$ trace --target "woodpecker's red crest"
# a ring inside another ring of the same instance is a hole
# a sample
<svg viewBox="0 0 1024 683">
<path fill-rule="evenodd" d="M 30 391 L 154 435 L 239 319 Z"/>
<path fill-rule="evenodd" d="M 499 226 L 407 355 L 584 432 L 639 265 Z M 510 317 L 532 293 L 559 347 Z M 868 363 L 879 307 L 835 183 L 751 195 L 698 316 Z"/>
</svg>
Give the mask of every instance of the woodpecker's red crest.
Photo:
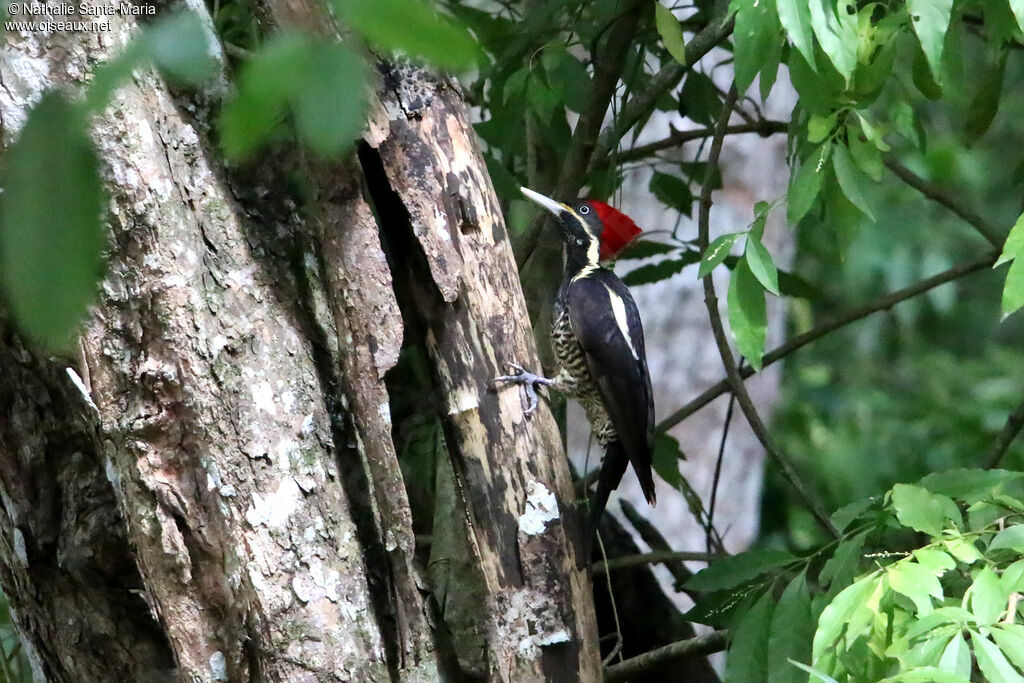
<svg viewBox="0 0 1024 683">
<path fill-rule="evenodd" d="M 630 217 L 618 210 L 603 202 L 595 200 L 586 201 L 596 212 L 604 227 L 600 237 L 600 259 L 604 260 L 614 257 L 624 249 L 642 231 Z"/>
</svg>

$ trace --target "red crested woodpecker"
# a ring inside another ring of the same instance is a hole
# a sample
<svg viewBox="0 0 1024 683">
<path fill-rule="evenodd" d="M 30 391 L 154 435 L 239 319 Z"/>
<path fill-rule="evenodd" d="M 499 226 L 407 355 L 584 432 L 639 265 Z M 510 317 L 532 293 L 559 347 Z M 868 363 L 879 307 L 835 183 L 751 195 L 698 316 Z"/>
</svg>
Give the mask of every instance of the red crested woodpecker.
<svg viewBox="0 0 1024 683">
<path fill-rule="evenodd" d="M 560 370 L 553 379 L 532 374 L 516 364 L 509 364 L 516 373 L 499 377 L 495 381 L 524 385 L 529 400 L 528 413 L 537 408 L 536 386 L 549 386 L 577 399 L 586 413 L 593 432 L 605 452 L 590 513 L 589 544 L 610 495 L 631 463 L 648 503 L 655 505 L 655 491 L 651 468 L 654 434 L 654 405 L 641 322 L 637 307 L 625 284 L 610 269 L 602 268 L 599 261 L 617 254 L 640 230 L 630 218 L 602 202 L 591 200 L 560 202 L 523 187 L 524 195 L 552 213 L 558 219 L 564 242 L 564 277 L 556 295 L 552 317 L 551 342 Z"/>
</svg>

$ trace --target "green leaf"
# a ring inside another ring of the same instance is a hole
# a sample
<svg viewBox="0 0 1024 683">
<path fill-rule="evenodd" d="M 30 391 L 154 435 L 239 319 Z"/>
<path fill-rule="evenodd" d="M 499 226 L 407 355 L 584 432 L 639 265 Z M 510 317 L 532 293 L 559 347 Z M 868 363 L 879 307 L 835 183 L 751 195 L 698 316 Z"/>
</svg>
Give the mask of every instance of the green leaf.
<svg viewBox="0 0 1024 683">
<path fill-rule="evenodd" d="M 736 555 L 723 557 L 715 561 L 688 580 L 685 585 L 688 590 L 707 592 L 722 590 L 736 587 L 746 583 L 778 567 L 796 561 L 796 557 L 789 553 L 777 550 L 746 551 Z"/>
<path fill-rule="evenodd" d="M 1015 671 L 997 646 L 979 633 L 971 630 L 971 638 L 975 656 L 980 670 L 985 680 L 1000 683 L 1024 683 L 1024 678 Z"/>
<path fill-rule="evenodd" d="M 564 103 L 564 94 L 551 87 L 539 77 L 531 77 L 527 83 L 527 97 L 532 109 L 537 115 L 541 122 L 546 124 L 550 122 L 556 111 L 564 113 L 563 107 Z"/>
<path fill-rule="evenodd" d="M 722 109 L 721 93 L 710 77 L 703 73 L 695 71 L 690 71 L 687 76 L 679 95 L 679 113 L 693 121 L 710 126 L 714 125 Z"/>
<path fill-rule="evenodd" d="M 960 536 L 955 537 L 943 540 L 943 544 L 946 548 L 957 560 L 966 564 L 971 564 L 983 558 L 980 552 L 971 540 Z"/>
<path fill-rule="evenodd" d="M 1004 49 L 995 64 L 990 64 L 984 73 L 977 80 L 977 89 L 968 107 L 965 134 L 967 144 L 971 145 L 981 138 L 989 128 L 993 119 L 998 111 L 1006 66 L 1007 53 Z"/>
<path fill-rule="evenodd" d="M 710 243 L 702 259 L 698 272 L 698 278 L 702 279 L 716 267 L 723 262 L 728 255 L 732 246 L 743 233 L 728 233 L 720 236 Z"/>
<path fill-rule="evenodd" d="M 770 591 L 766 591 L 747 613 L 740 618 L 732 630 L 732 637 L 727 657 L 724 683 L 756 683 L 765 679 L 765 664 L 769 651 L 769 637 L 772 620 L 772 603 Z"/>
<path fill-rule="evenodd" d="M 943 48 L 946 33 L 949 27 L 953 0 L 907 0 L 907 6 L 913 28 L 918 37 L 920 44 L 936 83 L 941 82 L 941 68 Z"/>
<path fill-rule="evenodd" d="M 96 66 L 93 73 L 93 77 L 85 93 L 86 108 L 94 114 L 106 107 L 117 88 L 130 78 L 132 72 L 145 56 L 145 48 L 144 41 L 136 39 L 132 42 L 113 58 Z"/>
<path fill-rule="evenodd" d="M 969 679 L 971 670 L 971 659 L 970 650 L 966 641 L 961 632 L 957 632 L 949 642 L 943 651 L 938 664 L 938 669 Z"/>
<path fill-rule="evenodd" d="M 774 52 L 779 53 L 781 45 L 781 28 L 775 8 L 775 3 L 764 0 L 732 0 L 730 10 L 737 12 L 733 31 L 734 51 L 734 69 L 736 86 L 739 93 L 745 93 L 760 69 L 766 64 L 766 56 Z"/>
<path fill-rule="evenodd" d="M 927 666 L 931 667 L 939 662 L 942 654 L 951 639 L 952 635 L 956 633 L 956 627 L 948 626 L 935 629 L 929 632 L 907 651 L 896 655 L 905 671 L 917 669 Z M 896 647 L 904 645 L 897 640 L 886 654 L 892 652 Z"/>
<path fill-rule="evenodd" d="M 351 27 L 376 46 L 386 50 L 398 50 L 413 56 L 423 58 L 437 66 L 456 69 L 468 69 L 478 60 L 477 43 L 467 29 L 452 18 L 439 16 L 429 5 L 419 0 L 332 0 L 332 5 L 339 16 Z"/>
<path fill-rule="evenodd" d="M 1004 590 L 999 578 L 990 566 L 984 566 L 975 576 L 974 581 L 970 589 L 971 599 L 971 609 L 980 625 L 989 625 L 995 623 L 1007 606 L 1008 593 Z"/>
<path fill-rule="evenodd" d="M 685 41 L 680 23 L 671 10 L 656 0 L 655 5 L 655 21 L 657 31 L 670 55 L 682 65 L 686 65 Z"/>
<path fill-rule="evenodd" d="M 1024 591 L 1024 558 L 1013 563 L 1003 570 L 1000 580 L 1003 585 L 1003 589 L 1008 595 L 1013 592 L 1019 592 Z"/>
<path fill-rule="evenodd" d="M 789 661 L 809 661 L 811 656 L 811 643 L 814 631 L 811 610 L 811 599 L 804 571 L 789 583 L 779 600 L 772 615 L 767 661 L 769 680 L 773 683 L 800 683 L 807 678 Z"/>
<path fill-rule="evenodd" d="M 812 114 L 808 121 L 807 128 L 808 132 L 807 139 L 809 142 L 817 144 L 829 137 L 836 124 L 838 112 L 833 112 L 829 115 L 825 116 L 816 114 Z"/>
<path fill-rule="evenodd" d="M 1017 24 L 1021 31 L 1024 31 L 1024 0 L 1009 0 L 1009 5 L 1016 20 Z"/>
<path fill-rule="evenodd" d="M 944 528 L 946 519 L 962 522 L 960 513 L 954 502 L 950 498 L 932 493 L 918 486 L 898 484 L 892 489 L 892 502 L 899 520 L 903 525 L 933 536 L 939 536 Z"/>
<path fill-rule="evenodd" d="M 955 674 L 951 674 L 934 667 L 919 667 L 909 670 L 903 671 L 893 676 L 882 679 L 878 683 L 970 683 L 970 681 Z"/>
<path fill-rule="evenodd" d="M 364 126 L 366 101 L 365 96 L 366 75 L 361 58 L 343 43 L 329 43 L 316 46 L 309 65 L 310 70 L 294 102 L 294 112 L 299 138 L 312 149 L 324 156 L 336 155 L 347 149 L 359 135 Z"/>
<path fill-rule="evenodd" d="M 1001 305 L 1004 318 L 1019 309 L 1024 303 L 1024 259 L 1014 259 L 1007 273 L 1003 291 Z"/>
<path fill-rule="evenodd" d="M 876 572 L 859 580 L 840 592 L 822 611 L 813 640 L 813 661 L 815 665 L 825 652 L 831 649 L 848 624 L 850 618 L 857 609 L 861 607 L 866 597 L 878 587 L 883 576 Z"/>
<path fill-rule="evenodd" d="M 213 75 L 217 71 L 219 48 L 213 43 L 212 25 L 209 31 L 195 13 L 186 11 L 154 25 L 142 38 L 145 53 L 154 63 L 164 76 L 176 81 L 193 85 L 200 83 Z"/>
<path fill-rule="evenodd" d="M 969 504 L 990 496 L 998 489 L 1024 477 L 1024 473 L 1005 470 L 988 470 L 959 468 L 930 474 L 922 478 L 916 485 L 938 494 L 964 500 Z"/>
<path fill-rule="evenodd" d="M 1024 627 L 1019 624 L 1001 624 L 990 630 L 990 635 L 1001 650 L 1017 668 L 1024 670 Z"/>
<path fill-rule="evenodd" d="M 859 572 L 865 542 L 870 530 L 866 530 L 842 541 L 831 558 L 824 564 L 819 575 L 819 580 L 829 586 L 829 593 L 832 597 L 848 585 Z"/>
<path fill-rule="evenodd" d="M 104 201 L 95 153 L 89 138 L 83 110 L 56 93 L 46 93 L 31 111 L 19 136 L 7 152 L 0 224 L 0 274 L 13 317 L 24 332 L 51 348 L 66 350 L 93 297 L 101 270 L 104 235 L 101 219 Z"/>
<path fill-rule="evenodd" d="M 868 118 L 859 112 L 856 113 L 863 133 L 866 140 L 870 142 L 876 149 L 882 152 L 891 151 L 891 146 L 885 142 L 883 134 L 876 126 L 872 124 Z M 913 116 L 913 108 L 909 110 L 911 118 Z M 900 111 L 906 112 L 906 109 L 900 107 Z"/>
<path fill-rule="evenodd" d="M 821 288 L 805 279 L 799 275 L 785 271 L 779 271 L 779 288 L 782 295 L 797 298 L 802 298 L 810 300 L 822 299 L 822 292 Z"/>
<path fill-rule="evenodd" d="M 918 563 L 925 567 L 940 577 L 946 571 L 956 568 L 956 561 L 947 553 L 938 549 L 929 547 L 916 549 L 913 554 Z"/>
<path fill-rule="evenodd" d="M 807 64 L 813 71 L 815 67 L 814 50 L 809 3 L 804 0 L 775 0 L 779 19 L 789 39 L 803 57 Z"/>
<path fill-rule="evenodd" d="M 542 54 L 542 61 L 549 80 L 555 91 L 562 94 L 565 106 L 571 110 L 581 114 L 589 105 L 589 98 L 592 87 L 592 82 L 586 66 L 561 45 L 547 45 Z"/>
<path fill-rule="evenodd" d="M 629 243 L 624 249 L 622 253 L 617 256 L 618 261 L 634 259 L 642 259 L 670 253 L 680 248 L 676 245 L 669 244 L 649 239 L 638 238 Z"/>
<path fill-rule="evenodd" d="M 849 137 L 849 148 L 850 154 L 856 166 L 875 182 L 880 182 L 883 176 L 883 164 L 881 152 L 876 145 L 867 139 L 862 139 L 861 135 L 852 132 Z"/>
<path fill-rule="evenodd" d="M 927 59 L 922 50 L 916 50 L 915 58 L 912 64 L 912 80 L 915 87 L 927 98 L 933 100 L 937 100 L 941 99 L 943 95 L 941 87 L 938 82 L 937 77 L 933 77 L 932 73 L 929 67 Z"/>
<path fill-rule="evenodd" d="M 827 158 L 830 145 L 825 144 L 820 148 L 820 152 L 816 151 L 807 157 L 792 178 L 788 192 L 788 207 L 787 216 L 790 223 L 795 225 L 804 217 L 813 204 L 821 188 L 823 172 L 822 167 Z"/>
<path fill-rule="evenodd" d="M 942 587 L 935 573 L 930 569 L 912 561 L 901 561 L 887 567 L 891 589 L 904 595 L 914 602 L 919 617 L 928 615 L 933 609 L 931 598 L 942 600 L 943 596 Z"/>
<path fill-rule="evenodd" d="M 677 438 L 659 430 L 655 434 L 654 449 L 652 459 L 652 467 L 657 474 L 673 488 L 677 488 L 681 482 L 682 477 L 679 471 L 679 461 L 686 459 Z"/>
<path fill-rule="evenodd" d="M 237 92 L 223 107 L 220 124 L 222 146 L 228 158 L 239 159 L 250 154 L 267 141 L 285 115 L 290 101 L 301 88 L 309 71 L 313 48 L 309 39 L 304 35 L 292 32 L 286 32 L 274 36 L 253 59 L 246 63 L 239 74 Z"/>
<path fill-rule="evenodd" d="M 660 172 L 655 172 L 649 184 L 649 189 L 656 198 L 667 206 L 675 209 L 687 216 L 691 215 L 694 198 L 688 183 L 684 180 L 676 176 Z"/>
<path fill-rule="evenodd" d="M 999 532 L 993 539 L 988 547 L 989 552 L 1002 549 L 1010 549 L 1019 552 L 1024 552 L 1024 524 L 1019 524 L 1005 528 Z"/>
<path fill-rule="evenodd" d="M 844 531 L 849 524 L 874 505 L 876 501 L 872 498 L 862 498 L 846 505 L 837 510 L 832 514 L 831 519 L 834 526 L 840 531 Z"/>
<path fill-rule="evenodd" d="M 694 251 L 686 251 L 678 258 L 663 260 L 657 263 L 644 265 L 629 272 L 622 278 L 623 282 L 629 286 L 636 286 L 665 280 L 682 271 L 685 267 L 698 261 L 698 254 Z"/>
<path fill-rule="evenodd" d="M 798 661 L 790 660 L 790 663 L 795 666 L 811 675 L 811 680 L 819 681 L 822 683 L 838 683 L 838 681 L 825 673 Z"/>
<path fill-rule="evenodd" d="M 1024 248 L 1024 214 L 1021 214 L 1018 218 L 1007 237 L 1001 254 L 993 267 L 994 268 L 1017 257 Z"/>
<path fill-rule="evenodd" d="M 874 221 L 875 217 L 866 198 L 867 192 L 864 182 L 864 177 L 852 162 L 847 148 L 842 145 L 836 145 L 832 154 L 833 166 L 839 185 L 847 199 Z"/>
<path fill-rule="evenodd" d="M 727 295 L 728 315 L 731 331 L 739 351 L 756 371 L 760 372 L 767 328 L 767 317 L 764 290 L 760 283 L 751 271 L 746 258 L 740 258 L 731 276 Z"/>
<path fill-rule="evenodd" d="M 764 288 L 773 294 L 779 297 L 778 272 L 770 254 L 761 242 L 754 239 L 748 238 L 745 249 L 745 255 L 751 271 Z"/>
<path fill-rule="evenodd" d="M 857 62 L 858 31 L 856 14 L 850 14 L 847 9 L 850 5 L 844 0 L 838 0 L 833 6 L 833 0 L 809 0 L 808 4 L 812 29 L 820 45 L 840 75 L 848 84 Z"/>
</svg>

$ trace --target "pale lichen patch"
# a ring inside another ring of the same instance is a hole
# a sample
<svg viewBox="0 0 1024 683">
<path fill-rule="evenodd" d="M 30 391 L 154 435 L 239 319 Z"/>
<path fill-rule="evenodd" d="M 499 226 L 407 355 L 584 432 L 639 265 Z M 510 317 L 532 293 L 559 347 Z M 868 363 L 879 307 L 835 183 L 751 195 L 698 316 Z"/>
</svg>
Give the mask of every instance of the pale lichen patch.
<svg viewBox="0 0 1024 683">
<path fill-rule="evenodd" d="M 264 497 L 255 491 L 252 496 L 252 502 L 246 513 L 246 520 L 254 527 L 262 525 L 271 528 L 284 528 L 292 514 L 297 510 L 302 496 L 301 489 L 293 478 L 289 476 L 284 476 L 281 481 L 276 491 Z"/>
<path fill-rule="evenodd" d="M 251 391 L 253 402 L 256 408 L 272 415 L 276 415 L 277 411 L 274 399 L 274 392 L 269 382 L 264 381 L 252 385 Z"/>
<path fill-rule="evenodd" d="M 216 651 L 210 656 L 209 661 L 210 672 L 213 679 L 219 681 L 224 681 L 228 680 L 227 664 L 225 655 L 220 651 Z"/>
<path fill-rule="evenodd" d="M 536 535 L 544 532 L 548 522 L 558 518 L 559 512 L 556 497 L 541 482 L 533 481 L 528 484 L 526 507 L 525 511 L 518 519 L 520 532 L 529 535 Z"/>
</svg>

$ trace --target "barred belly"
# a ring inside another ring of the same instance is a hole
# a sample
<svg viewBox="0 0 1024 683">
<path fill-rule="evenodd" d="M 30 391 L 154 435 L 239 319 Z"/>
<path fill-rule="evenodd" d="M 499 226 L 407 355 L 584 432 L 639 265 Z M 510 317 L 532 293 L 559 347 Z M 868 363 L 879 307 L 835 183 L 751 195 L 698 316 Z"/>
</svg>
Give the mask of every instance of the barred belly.
<svg viewBox="0 0 1024 683">
<path fill-rule="evenodd" d="M 573 335 L 568 312 L 565 308 L 556 303 L 551 331 L 552 347 L 560 370 L 556 378 L 557 386 L 563 393 L 576 399 L 583 409 L 592 427 L 592 431 L 602 448 L 617 438 L 616 432 L 602 403 L 599 391 L 591 376 L 583 350 Z"/>
</svg>

